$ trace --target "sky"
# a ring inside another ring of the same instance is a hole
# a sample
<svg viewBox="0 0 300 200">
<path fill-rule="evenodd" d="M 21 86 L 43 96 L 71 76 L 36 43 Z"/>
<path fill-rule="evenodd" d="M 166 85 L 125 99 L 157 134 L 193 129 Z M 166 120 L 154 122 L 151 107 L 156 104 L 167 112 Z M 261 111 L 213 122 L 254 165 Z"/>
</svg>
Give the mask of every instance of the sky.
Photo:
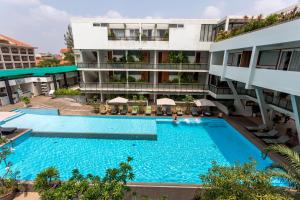
<svg viewBox="0 0 300 200">
<path fill-rule="evenodd" d="M 281 9 L 298 2 L 298 0 L 153 0 L 149 1 L 139 0 L 0 0 L 0 33 L 7 35 L 28 43 L 38 48 L 36 52 L 45 52 L 58 53 L 61 48 L 65 47 L 63 36 L 72 17 L 96 17 L 119 18 L 221 18 L 227 15 L 248 15 L 267 14 Z"/>
</svg>

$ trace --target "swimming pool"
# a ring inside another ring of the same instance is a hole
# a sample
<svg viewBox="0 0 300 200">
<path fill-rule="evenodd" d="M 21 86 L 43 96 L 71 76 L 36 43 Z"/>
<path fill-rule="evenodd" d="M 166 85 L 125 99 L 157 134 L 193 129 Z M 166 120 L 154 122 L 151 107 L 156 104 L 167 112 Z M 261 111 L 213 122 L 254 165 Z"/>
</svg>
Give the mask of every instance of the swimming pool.
<svg viewBox="0 0 300 200">
<path fill-rule="evenodd" d="M 94 117 L 70 117 L 56 116 L 62 118 L 64 123 L 83 124 L 93 124 L 95 119 L 105 124 L 108 129 L 114 124 L 120 123 L 124 120 L 128 120 L 125 122 L 143 120 L 143 123 L 155 121 L 157 140 L 132 140 L 110 139 L 100 139 L 48 137 L 38 137 L 30 133 L 21 137 L 15 141 L 14 153 L 9 156 L 9 161 L 13 162 L 13 169 L 20 171 L 20 179 L 25 180 L 33 180 L 40 171 L 50 166 L 54 166 L 58 168 L 63 179 L 70 177 L 72 169 L 77 168 L 84 174 L 93 173 L 91 174 L 103 175 L 106 168 L 116 167 L 118 163 L 125 160 L 128 156 L 132 156 L 134 160 L 132 164 L 136 175 L 135 182 L 181 183 L 185 184 L 192 183 L 200 183 L 199 175 L 206 174 L 211 165 L 211 161 L 216 161 L 221 165 L 231 165 L 238 161 L 243 163 L 251 157 L 257 160 L 259 170 L 273 163 L 270 159 L 263 160 L 261 156 L 261 152 L 251 143 L 233 128 L 224 119 L 202 119 L 198 122 L 191 119 L 188 121 L 182 120 L 177 124 L 172 123 L 172 119 L 168 118 Z M 27 124 L 33 119 L 32 126 L 38 123 L 39 128 L 50 126 L 53 130 L 57 121 L 52 122 L 54 116 L 31 116 L 31 114 L 25 114 L 7 122 L 7 126 L 22 126 L 21 122 L 27 119 Z M 67 131 L 71 126 L 59 126 L 57 131 Z M 137 127 L 126 126 L 126 129 L 133 129 Z"/>
</svg>

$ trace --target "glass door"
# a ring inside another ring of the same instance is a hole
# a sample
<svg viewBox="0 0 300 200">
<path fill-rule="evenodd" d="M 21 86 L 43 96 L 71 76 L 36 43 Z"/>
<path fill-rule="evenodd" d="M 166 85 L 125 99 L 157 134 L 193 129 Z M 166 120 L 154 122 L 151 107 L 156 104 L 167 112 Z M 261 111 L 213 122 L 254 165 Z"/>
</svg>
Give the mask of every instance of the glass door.
<svg viewBox="0 0 300 200">
<path fill-rule="evenodd" d="M 291 60 L 291 57 L 293 53 L 293 51 L 289 50 L 285 50 L 281 52 L 281 54 L 278 64 L 277 68 L 278 70 L 282 70 L 287 71 Z"/>
</svg>

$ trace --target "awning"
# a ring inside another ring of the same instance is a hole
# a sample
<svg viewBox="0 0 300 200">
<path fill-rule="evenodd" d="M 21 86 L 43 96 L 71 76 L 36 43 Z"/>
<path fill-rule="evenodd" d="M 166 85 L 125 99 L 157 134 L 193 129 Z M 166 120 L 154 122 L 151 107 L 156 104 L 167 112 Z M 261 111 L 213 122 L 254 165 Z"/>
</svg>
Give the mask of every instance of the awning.
<svg viewBox="0 0 300 200">
<path fill-rule="evenodd" d="M 169 24 L 157 24 L 157 29 L 168 29 L 169 28 Z"/>
<path fill-rule="evenodd" d="M 142 24 L 142 29 L 145 30 L 154 29 L 155 28 L 155 24 Z"/>
<path fill-rule="evenodd" d="M 157 105 L 162 106 L 162 105 L 171 106 L 175 106 L 176 105 L 174 100 L 173 99 L 165 98 L 160 98 L 162 99 L 157 99 Z"/>
<path fill-rule="evenodd" d="M 216 107 L 216 106 L 212 101 L 205 99 L 198 99 L 200 100 L 196 100 L 193 102 L 197 105 L 195 106 L 202 107 Z"/>
<path fill-rule="evenodd" d="M 139 29 L 140 27 L 140 25 L 138 24 L 126 24 L 126 29 Z"/>
<path fill-rule="evenodd" d="M 108 101 L 109 104 L 127 104 L 128 103 L 128 99 L 120 97 L 117 97 Z"/>
</svg>

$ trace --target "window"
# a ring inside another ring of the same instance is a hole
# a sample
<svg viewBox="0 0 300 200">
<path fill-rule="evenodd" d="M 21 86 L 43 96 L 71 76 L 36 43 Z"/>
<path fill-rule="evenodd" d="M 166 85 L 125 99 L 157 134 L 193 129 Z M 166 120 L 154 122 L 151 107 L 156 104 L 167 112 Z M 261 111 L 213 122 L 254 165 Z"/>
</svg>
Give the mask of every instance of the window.
<svg viewBox="0 0 300 200">
<path fill-rule="evenodd" d="M 215 25 L 213 24 L 203 24 L 201 25 L 200 36 L 200 41 L 204 42 L 208 42 L 213 41 L 215 33 L 214 35 L 214 32 L 215 30 L 214 29 Z"/>
<path fill-rule="evenodd" d="M 93 23 L 93 27 L 100 27 L 102 25 L 99 23 Z"/>
<path fill-rule="evenodd" d="M 294 50 L 292 57 L 289 68 L 289 71 L 300 71 L 300 50 L 296 50 L 295 52 Z"/>
<path fill-rule="evenodd" d="M 264 68 L 268 68 L 275 69 L 275 67 L 276 67 L 280 52 L 279 50 L 267 50 L 265 51 L 261 51 L 259 54 L 257 65 L 260 66 L 264 66 Z"/>
<path fill-rule="evenodd" d="M 169 24 L 169 28 L 184 28 L 184 24 Z"/>
<path fill-rule="evenodd" d="M 108 27 L 108 23 L 101 23 L 101 27 Z"/>
<path fill-rule="evenodd" d="M 281 54 L 280 59 L 278 63 L 277 69 L 280 70 L 282 70 L 287 71 L 288 69 L 292 54 L 292 51 L 282 51 Z"/>
</svg>

